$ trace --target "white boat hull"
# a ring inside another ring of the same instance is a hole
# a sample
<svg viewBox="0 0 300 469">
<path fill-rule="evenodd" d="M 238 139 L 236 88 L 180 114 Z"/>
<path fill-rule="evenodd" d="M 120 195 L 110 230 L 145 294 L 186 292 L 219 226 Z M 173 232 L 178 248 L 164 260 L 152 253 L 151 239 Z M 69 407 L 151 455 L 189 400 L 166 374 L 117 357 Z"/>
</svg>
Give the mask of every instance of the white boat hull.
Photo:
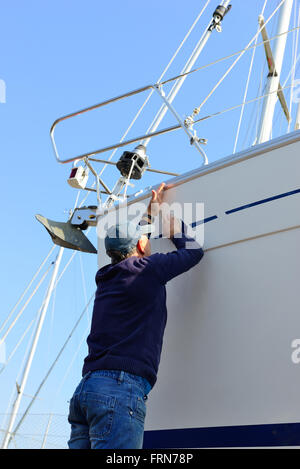
<svg viewBox="0 0 300 469">
<path fill-rule="evenodd" d="M 167 287 L 168 319 L 157 383 L 149 396 L 145 431 L 145 447 L 196 447 L 300 445 L 300 365 L 292 360 L 292 342 L 300 336 L 300 297 L 299 293 L 300 259 L 300 134 L 296 132 L 285 137 L 257 147 L 172 180 L 174 187 L 168 193 L 169 200 L 182 203 L 193 202 L 205 202 L 204 226 L 200 220 L 194 220 L 198 234 L 203 226 L 205 256 L 198 266 L 170 282 Z M 152 239 L 152 252 L 172 250 L 173 246 L 169 239 Z M 109 261 L 103 253 L 103 242 L 99 240 L 99 267 Z M 143 194 L 138 201 L 150 194 Z"/>
</svg>

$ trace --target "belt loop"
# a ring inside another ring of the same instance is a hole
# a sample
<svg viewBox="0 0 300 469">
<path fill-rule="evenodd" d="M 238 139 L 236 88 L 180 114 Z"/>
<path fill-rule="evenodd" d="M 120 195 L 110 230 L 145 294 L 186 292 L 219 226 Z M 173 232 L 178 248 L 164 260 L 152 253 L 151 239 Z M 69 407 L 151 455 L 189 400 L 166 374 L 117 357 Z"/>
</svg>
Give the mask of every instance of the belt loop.
<svg viewBox="0 0 300 469">
<path fill-rule="evenodd" d="M 118 379 L 118 384 L 121 384 L 123 382 L 124 378 L 124 371 L 120 371 L 120 373 Z"/>
</svg>

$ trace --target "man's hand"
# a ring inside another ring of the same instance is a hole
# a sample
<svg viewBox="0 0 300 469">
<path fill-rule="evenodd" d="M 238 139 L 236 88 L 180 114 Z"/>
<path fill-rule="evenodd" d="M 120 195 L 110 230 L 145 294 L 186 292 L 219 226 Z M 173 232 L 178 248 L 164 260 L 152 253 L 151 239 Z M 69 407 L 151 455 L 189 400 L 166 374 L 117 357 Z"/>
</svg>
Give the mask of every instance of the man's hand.
<svg viewBox="0 0 300 469">
<path fill-rule="evenodd" d="M 161 183 L 161 184 L 157 190 L 158 191 L 152 190 L 152 197 L 150 202 L 148 206 L 147 213 L 153 217 L 157 216 L 159 212 L 160 206 L 163 201 L 164 197 L 164 192 L 168 187 L 165 183 Z"/>
</svg>

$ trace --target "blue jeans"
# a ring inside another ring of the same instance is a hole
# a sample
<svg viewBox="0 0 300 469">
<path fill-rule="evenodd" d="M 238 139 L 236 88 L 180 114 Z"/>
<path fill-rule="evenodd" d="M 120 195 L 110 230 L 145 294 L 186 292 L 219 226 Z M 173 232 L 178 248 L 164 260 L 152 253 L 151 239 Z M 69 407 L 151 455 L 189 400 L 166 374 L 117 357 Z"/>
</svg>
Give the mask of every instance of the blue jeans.
<svg viewBox="0 0 300 469">
<path fill-rule="evenodd" d="M 68 420 L 71 425 L 71 434 L 68 443 L 69 449 L 140 449 L 143 445 L 144 424 L 146 413 L 146 399 L 151 387 L 147 380 L 141 377 L 122 371 L 100 370 L 87 373 L 78 385 L 70 402 L 69 415 Z"/>
</svg>

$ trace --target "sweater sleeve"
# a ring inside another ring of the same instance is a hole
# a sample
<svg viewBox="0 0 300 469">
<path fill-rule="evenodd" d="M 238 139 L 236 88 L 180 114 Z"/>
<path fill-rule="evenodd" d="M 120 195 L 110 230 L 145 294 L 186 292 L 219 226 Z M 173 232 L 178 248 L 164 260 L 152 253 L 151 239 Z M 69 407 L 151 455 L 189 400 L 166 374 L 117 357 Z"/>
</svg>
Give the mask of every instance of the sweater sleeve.
<svg viewBox="0 0 300 469">
<path fill-rule="evenodd" d="M 170 238 L 178 250 L 165 254 L 160 253 L 154 254 L 149 257 L 150 263 L 156 272 L 162 283 L 166 283 L 175 277 L 187 271 L 199 263 L 202 258 L 204 253 L 201 247 L 194 238 L 192 238 L 183 233 L 182 232 L 181 237 L 176 238 L 176 237 Z"/>
</svg>

